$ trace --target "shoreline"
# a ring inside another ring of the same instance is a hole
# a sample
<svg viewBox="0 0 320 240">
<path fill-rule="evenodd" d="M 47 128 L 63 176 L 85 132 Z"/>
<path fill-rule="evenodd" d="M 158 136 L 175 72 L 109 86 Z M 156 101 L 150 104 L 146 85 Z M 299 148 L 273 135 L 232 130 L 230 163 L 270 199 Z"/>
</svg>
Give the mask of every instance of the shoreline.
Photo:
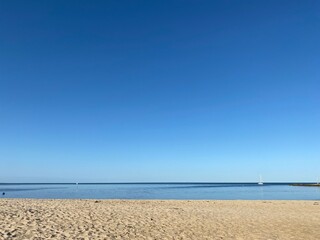
<svg viewBox="0 0 320 240">
<path fill-rule="evenodd" d="M 319 202 L 320 204 L 320 198 L 318 199 L 136 199 L 114 198 L 104 198 L 106 199 L 98 198 L 22 198 L 12 197 L 14 198 L 6 197 L 0 197 L 0 204 L 2 200 L 14 200 L 37 201 L 106 201 L 133 202 Z"/>
<path fill-rule="evenodd" d="M 319 237 L 320 207 L 320 201 L 290 200 L 164 200 L 141 200 L 61 199 L 23 199 L 1 198 L 0 203 L 0 239 L 30 239 L 34 238 L 79 239 L 291 239 L 315 239 Z"/>
</svg>

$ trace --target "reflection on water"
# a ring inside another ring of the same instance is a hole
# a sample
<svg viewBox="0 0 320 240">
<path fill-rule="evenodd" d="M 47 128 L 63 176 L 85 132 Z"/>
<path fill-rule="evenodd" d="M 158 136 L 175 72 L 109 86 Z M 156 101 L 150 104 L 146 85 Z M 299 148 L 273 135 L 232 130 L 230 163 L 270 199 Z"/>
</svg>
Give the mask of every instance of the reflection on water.
<svg viewBox="0 0 320 240">
<path fill-rule="evenodd" d="M 320 188 L 314 187 L 298 187 L 287 184 L 270 184 L 258 185 L 255 183 L 211 183 L 171 183 L 153 184 L 148 184 L 64 184 L 46 184 L 0 184 L 0 192 L 7 193 L 1 197 L 12 198 L 46 198 L 53 199 L 57 198 L 62 199 L 218 199 L 233 200 L 237 199 L 250 200 L 320 200 Z"/>
<path fill-rule="evenodd" d="M 20 191 L 26 191 L 41 190 L 46 190 L 59 189 L 63 189 L 66 187 L 43 187 L 27 188 L 1 188 L 1 184 L 0 186 L 0 192 L 5 192 Z"/>
</svg>

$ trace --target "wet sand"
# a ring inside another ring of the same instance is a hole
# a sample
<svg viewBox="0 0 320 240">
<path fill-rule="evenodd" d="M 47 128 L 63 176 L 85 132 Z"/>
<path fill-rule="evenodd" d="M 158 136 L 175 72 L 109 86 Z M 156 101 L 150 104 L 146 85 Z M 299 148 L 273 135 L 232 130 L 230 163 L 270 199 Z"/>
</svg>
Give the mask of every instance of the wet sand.
<svg viewBox="0 0 320 240">
<path fill-rule="evenodd" d="M 320 239 L 320 201 L 192 201 L 167 201 L 153 200 L 149 201 L 139 200 L 40 200 L 18 199 L 0 199 L 0 239 L 129 239 L 242 239 L 305 239 Z"/>
</svg>

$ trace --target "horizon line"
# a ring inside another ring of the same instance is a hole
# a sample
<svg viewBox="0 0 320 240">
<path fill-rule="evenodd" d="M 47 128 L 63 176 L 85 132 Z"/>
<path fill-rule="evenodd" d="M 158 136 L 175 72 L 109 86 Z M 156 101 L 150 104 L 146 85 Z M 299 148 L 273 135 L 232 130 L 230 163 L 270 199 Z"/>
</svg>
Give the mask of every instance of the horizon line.
<svg viewBox="0 0 320 240">
<path fill-rule="evenodd" d="M 255 184 L 259 182 L 256 182 L 227 182 L 184 182 L 180 181 L 182 182 L 0 182 L 0 185 L 19 185 L 38 184 L 42 184 L 59 185 L 57 184 L 66 185 L 74 185 L 103 184 Z M 264 182 L 264 184 L 283 184 L 302 183 L 300 184 L 307 183 L 317 183 L 311 181 L 307 182 L 295 181 L 291 182 L 277 181 L 266 181 L 268 182 Z"/>
</svg>

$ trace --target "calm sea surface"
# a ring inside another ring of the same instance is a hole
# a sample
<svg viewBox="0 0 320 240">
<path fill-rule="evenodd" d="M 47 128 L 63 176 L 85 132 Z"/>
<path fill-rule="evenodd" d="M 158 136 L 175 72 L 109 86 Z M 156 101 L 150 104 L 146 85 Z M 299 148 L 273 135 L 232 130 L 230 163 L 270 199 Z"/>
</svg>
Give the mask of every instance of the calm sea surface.
<svg viewBox="0 0 320 240">
<path fill-rule="evenodd" d="M 255 183 L 154 183 L 142 184 L 137 184 L 48 184 L 0 184 L 0 194 L 5 191 L 5 195 L 0 195 L 0 198 L 34 198 L 57 199 L 191 199 L 205 199 L 228 200 L 234 200 L 238 199 L 247 200 L 320 200 L 320 188 L 316 187 L 303 187 L 291 186 L 288 184 L 283 184 L 267 183 L 261 186 Z"/>
</svg>

